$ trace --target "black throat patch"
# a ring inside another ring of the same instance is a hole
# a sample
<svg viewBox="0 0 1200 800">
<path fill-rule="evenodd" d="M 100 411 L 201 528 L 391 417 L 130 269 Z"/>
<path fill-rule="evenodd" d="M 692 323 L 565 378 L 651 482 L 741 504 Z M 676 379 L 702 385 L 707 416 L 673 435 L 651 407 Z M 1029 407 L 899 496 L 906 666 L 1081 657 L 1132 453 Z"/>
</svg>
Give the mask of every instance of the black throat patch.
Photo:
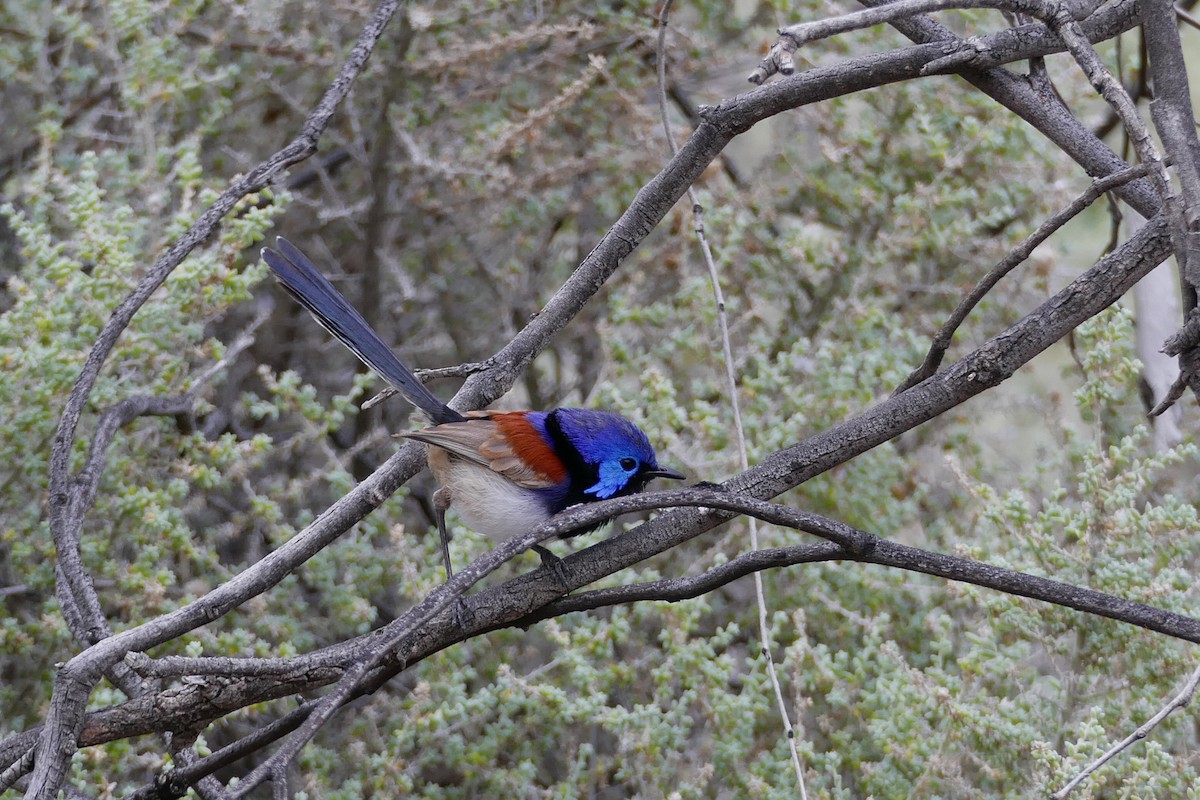
<svg viewBox="0 0 1200 800">
<path fill-rule="evenodd" d="M 599 499 L 593 495 L 586 494 L 584 490 L 599 482 L 599 466 L 586 463 L 579 451 L 566 435 L 562 428 L 558 409 L 546 414 L 546 429 L 552 440 L 555 451 L 565 466 L 569 482 L 568 490 L 562 500 L 563 508 L 582 503 L 594 502 Z M 605 524 L 607 519 L 587 527 L 573 530 L 560 535 L 563 539 L 589 532 Z"/>
<path fill-rule="evenodd" d="M 546 416 L 546 428 L 552 439 L 555 451 L 562 461 L 566 469 L 570 484 L 565 502 L 567 506 L 596 500 L 596 496 L 584 494 L 584 490 L 596 484 L 599 480 L 598 465 L 592 465 L 585 462 L 581 454 L 563 431 L 558 410 L 554 410 Z"/>
</svg>

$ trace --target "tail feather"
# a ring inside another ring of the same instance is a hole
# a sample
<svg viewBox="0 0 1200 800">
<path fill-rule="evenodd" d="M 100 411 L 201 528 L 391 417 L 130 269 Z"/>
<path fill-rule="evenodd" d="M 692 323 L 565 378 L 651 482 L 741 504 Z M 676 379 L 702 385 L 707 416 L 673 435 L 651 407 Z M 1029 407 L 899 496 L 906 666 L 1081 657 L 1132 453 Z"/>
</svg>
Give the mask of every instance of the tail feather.
<svg viewBox="0 0 1200 800">
<path fill-rule="evenodd" d="M 311 313 L 317 321 L 365 363 L 438 424 L 461 421 L 465 418 L 435 397 L 397 357 L 372 329 L 359 312 L 351 306 L 304 254 L 281 236 L 277 241 L 279 252 L 267 247 L 262 252 L 263 258 L 286 291 Z"/>
</svg>

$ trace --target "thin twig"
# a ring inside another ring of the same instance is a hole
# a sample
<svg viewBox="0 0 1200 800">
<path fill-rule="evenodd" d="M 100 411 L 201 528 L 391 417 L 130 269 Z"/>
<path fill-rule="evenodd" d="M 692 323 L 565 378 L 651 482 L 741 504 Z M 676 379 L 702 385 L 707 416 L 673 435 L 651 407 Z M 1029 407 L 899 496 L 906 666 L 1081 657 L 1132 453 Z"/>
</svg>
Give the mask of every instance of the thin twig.
<svg viewBox="0 0 1200 800">
<path fill-rule="evenodd" d="M 73 499 L 78 506 L 71 510 L 73 516 L 80 520 L 93 501 L 103 472 L 108 450 L 120 429 L 142 416 L 176 416 L 191 411 L 196 400 L 189 394 L 165 397 L 145 395 L 133 395 L 110 407 L 103 412 L 92 440 L 87 461 L 74 480 Z M 75 539 L 74 543 L 77 548 L 79 544 Z"/>
<path fill-rule="evenodd" d="M 1188 12 L 1176 6 L 1174 9 L 1176 15 L 1180 20 L 1197 29 L 1200 29 L 1200 19 L 1199 19 Z"/>
<path fill-rule="evenodd" d="M 740 408 L 739 393 L 725 301 L 719 275 L 704 225 L 703 208 L 694 186 L 689 186 L 688 193 L 695 221 L 694 232 L 701 248 L 713 295 L 721 338 L 727 397 L 732 416 L 740 468 L 744 471 L 749 468 L 748 453 Z M 758 617 L 760 648 L 770 680 L 799 790 L 801 800 L 807 800 L 806 784 L 795 733 L 771 648 L 769 616 L 761 571 L 754 571 L 753 576 Z M 660 10 L 657 43 L 657 85 L 661 120 L 670 153 L 673 159 L 678 152 L 669 122 L 666 87 L 666 49 L 665 42 L 672 0 L 664 0 Z M 757 519 L 749 517 L 750 551 L 760 550 Z"/>
<path fill-rule="evenodd" d="M 225 369 L 228 365 L 255 342 L 258 329 L 271 317 L 272 303 L 265 302 L 260 304 L 258 309 L 253 319 L 242 328 L 234 342 L 226 347 L 222 357 L 197 374 L 191 383 L 189 393 L 194 394 L 200 386 L 206 385 Z"/>
<path fill-rule="evenodd" d="M 794 70 L 793 52 L 804 44 L 851 31 L 913 17 L 925 13 L 955 9 L 992 8 L 1035 16 L 1059 36 L 1095 89 L 1119 115 L 1133 143 L 1142 163 L 1152 165 L 1151 178 L 1176 228 L 1180 214 L 1171 210 L 1175 198 L 1148 130 L 1140 118 L 1132 100 L 1104 64 L 1066 5 L 1047 0 L 898 0 L 890 3 L 826 19 L 794 24 L 781 29 L 778 55 L 769 55 L 751 77 L 756 83 L 774 62 L 785 75 Z"/>
<path fill-rule="evenodd" d="M 1094 180 L 1090 186 L 1066 207 L 1045 221 L 990 270 L 961 302 L 934 337 L 930 348 L 922 364 L 916 369 L 893 391 L 893 395 L 903 392 L 934 374 L 941 363 L 958 328 L 974 308 L 998 282 L 1014 268 L 1025 261 L 1042 242 L 1111 189 L 1135 179 L 1145 176 L 1150 170 L 1149 165 L 1140 165 Z"/>
<path fill-rule="evenodd" d="M 517 625 L 526 625 L 558 616 L 637 602 L 667 601 L 676 602 L 701 596 L 748 575 L 767 569 L 778 569 L 801 564 L 826 562 L 845 559 L 846 550 L 834 542 L 824 541 L 817 543 L 747 551 L 730 560 L 696 575 L 623 585 L 577 593 L 549 603 L 525 619 L 518 621 Z"/>
<path fill-rule="evenodd" d="M 1189 375 L 1181 371 L 1162 400 L 1157 404 L 1148 412 L 1147 416 L 1152 418 L 1160 416 L 1173 406 L 1182 396 L 1189 385 Z"/>
<path fill-rule="evenodd" d="M 514 624 L 524 625 L 562 614 L 645 600 L 679 601 L 703 594 L 757 570 L 833 560 L 882 565 L 988 588 L 1124 622 L 1194 643 L 1200 643 L 1200 620 L 1149 606 L 1095 590 L 900 543 L 865 532 L 838 521 L 777 504 L 758 505 L 741 495 L 730 495 L 728 504 L 710 497 L 713 506 L 738 507 L 740 513 L 751 514 L 774 525 L 796 529 L 824 538 L 824 542 L 747 552 L 700 575 L 613 587 L 571 595 L 551 602 Z M 481 605 L 491 600 L 489 589 L 476 599 Z"/>
<path fill-rule="evenodd" d="M 1119 753 L 1145 737 L 1171 714 L 1176 710 L 1186 707 L 1191 701 L 1200 682 L 1200 667 L 1197 667 L 1179 693 L 1160 709 L 1157 713 L 1120 742 L 1113 746 L 1093 762 L 1087 765 L 1079 774 L 1063 787 L 1051 795 L 1052 800 L 1063 800 L 1086 779 Z"/>
<path fill-rule="evenodd" d="M 294 709 L 279 719 L 205 757 L 196 759 L 160 775 L 153 784 L 142 788 L 126 796 L 123 800 L 158 800 L 171 797 L 177 798 L 186 795 L 188 787 L 205 777 L 254 753 L 290 732 L 300 725 L 315 706 L 315 702 L 309 702 Z"/>
<path fill-rule="evenodd" d="M 491 368 L 495 365 L 490 361 L 470 362 L 450 367 L 415 370 L 415 374 L 422 382 L 427 383 L 433 380 L 452 377 L 466 377 Z M 397 394 L 398 390 L 392 387 L 388 386 L 360 405 L 362 410 L 367 410 Z"/>
</svg>

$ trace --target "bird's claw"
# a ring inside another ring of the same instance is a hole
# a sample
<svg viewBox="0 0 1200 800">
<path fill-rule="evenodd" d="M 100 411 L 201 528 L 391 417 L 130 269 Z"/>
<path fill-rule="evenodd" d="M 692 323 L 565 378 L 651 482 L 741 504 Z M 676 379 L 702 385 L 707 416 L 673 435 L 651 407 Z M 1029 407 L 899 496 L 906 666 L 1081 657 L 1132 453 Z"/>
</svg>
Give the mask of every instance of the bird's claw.
<svg viewBox="0 0 1200 800">
<path fill-rule="evenodd" d="M 454 600 L 453 609 L 455 623 L 461 633 L 465 636 L 468 630 L 467 609 L 464 598 L 459 597 Z"/>
</svg>

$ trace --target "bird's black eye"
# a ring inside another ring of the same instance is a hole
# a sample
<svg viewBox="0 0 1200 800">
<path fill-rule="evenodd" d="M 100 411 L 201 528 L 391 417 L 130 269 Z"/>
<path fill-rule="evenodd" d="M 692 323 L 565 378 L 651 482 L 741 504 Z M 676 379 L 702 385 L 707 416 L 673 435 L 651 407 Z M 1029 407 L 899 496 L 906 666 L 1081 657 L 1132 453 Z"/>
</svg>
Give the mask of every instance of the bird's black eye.
<svg viewBox="0 0 1200 800">
<path fill-rule="evenodd" d="M 637 460 L 627 457 L 620 459 L 619 464 L 622 469 L 628 472 L 633 471 L 637 465 Z"/>
</svg>

